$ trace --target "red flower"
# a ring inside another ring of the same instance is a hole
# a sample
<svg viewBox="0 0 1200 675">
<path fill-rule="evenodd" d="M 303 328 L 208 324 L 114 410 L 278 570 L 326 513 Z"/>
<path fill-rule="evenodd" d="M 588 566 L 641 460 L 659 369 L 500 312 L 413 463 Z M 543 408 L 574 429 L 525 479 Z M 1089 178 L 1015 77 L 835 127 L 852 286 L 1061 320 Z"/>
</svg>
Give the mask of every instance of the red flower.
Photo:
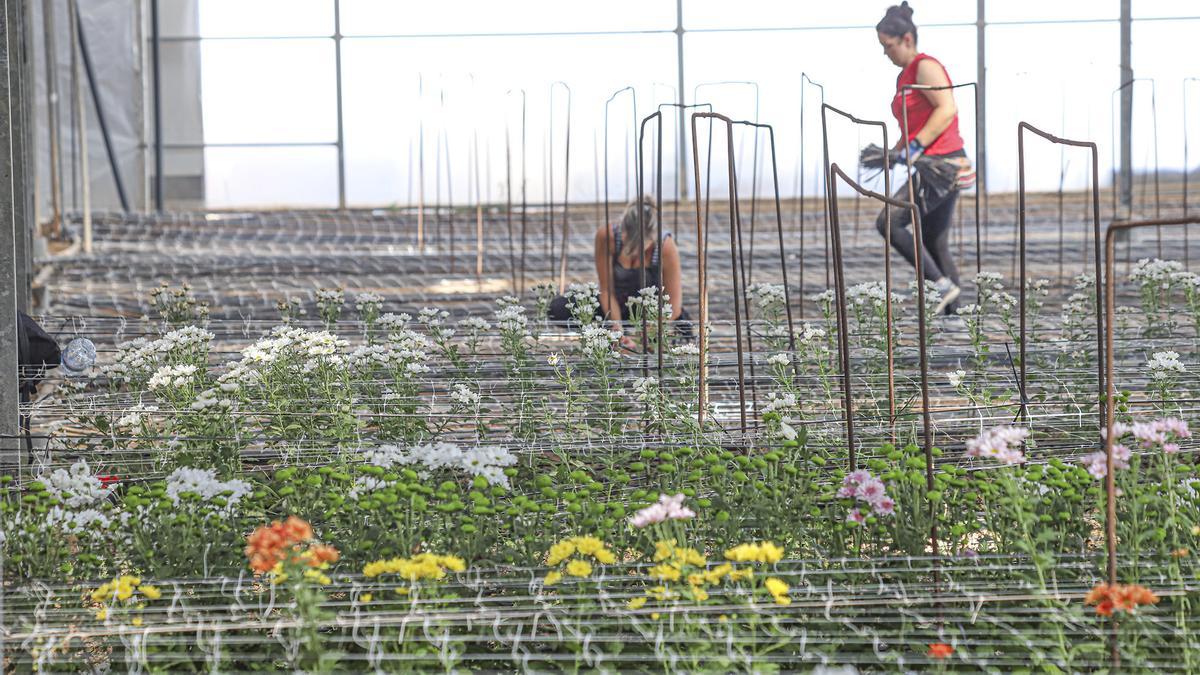
<svg viewBox="0 0 1200 675">
<path fill-rule="evenodd" d="M 115 475 L 97 475 L 96 478 L 101 482 L 102 486 L 107 486 L 113 483 L 119 482 L 119 477 Z"/>
<path fill-rule="evenodd" d="M 936 659 L 943 659 L 947 658 L 953 654 L 954 649 L 951 645 L 943 643 L 933 643 L 928 646 L 927 656 Z"/>
</svg>

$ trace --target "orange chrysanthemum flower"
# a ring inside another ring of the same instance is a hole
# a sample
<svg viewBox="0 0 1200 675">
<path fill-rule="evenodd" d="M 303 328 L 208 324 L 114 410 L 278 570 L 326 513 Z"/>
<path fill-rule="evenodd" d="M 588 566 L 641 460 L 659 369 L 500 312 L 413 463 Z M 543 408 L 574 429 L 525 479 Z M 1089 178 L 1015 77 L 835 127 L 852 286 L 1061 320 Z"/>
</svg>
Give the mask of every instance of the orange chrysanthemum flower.
<svg viewBox="0 0 1200 675">
<path fill-rule="evenodd" d="M 340 556 L 339 552 L 334 546 L 323 544 L 317 544 L 310 547 L 307 553 L 310 559 L 309 562 L 310 566 L 316 567 L 323 564 L 336 562 Z"/>
<path fill-rule="evenodd" d="M 285 551 L 311 539 L 313 535 L 311 526 L 305 521 L 295 516 L 290 516 L 285 522 L 275 521 L 268 525 L 260 527 L 247 537 L 245 553 L 249 559 L 251 568 L 259 573 L 267 573 L 285 558 Z"/>
<path fill-rule="evenodd" d="M 928 646 L 927 656 L 936 659 L 943 659 L 947 658 L 953 654 L 954 649 L 951 645 L 943 643 L 933 643 Z"/>
<path fill-rule="evenodd" d="M 1158 596 L 1144 586 L 1134 584 L 1126 585 L 1120 584 L 1110 585 L 1106 583 L 1096 585 L 1085 597 L 1085 605 L 1094 605 L 1097 614 L 1103 616 L 1110 616 L 1115 612 L 1122 612 L 1133 613 L 1138 606 L 1156 604 L 1159 600 Z"/>
</svg>

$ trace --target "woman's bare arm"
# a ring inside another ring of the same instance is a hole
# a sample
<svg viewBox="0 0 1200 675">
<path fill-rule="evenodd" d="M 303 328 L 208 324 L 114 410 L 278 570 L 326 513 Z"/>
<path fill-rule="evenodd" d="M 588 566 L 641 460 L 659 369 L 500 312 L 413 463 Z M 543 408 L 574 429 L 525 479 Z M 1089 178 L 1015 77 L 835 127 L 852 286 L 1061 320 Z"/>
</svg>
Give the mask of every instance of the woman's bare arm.
<svg viewBox="0 0 1200 675">
<path fill-rule="evenodd" d="M 663 283 L 672 305 L 672 320 L 677 319 L 681 314 L 684 302 L 682 287 L 682 277 L 680 255 L 673 236 L 663 241 L 661 255 Z"/>
<path fill-rule="evenodd" d="M 924 147 L 928 147 L 949 127 L 958 112 L 952 90 L 948 89 L 940 90 L 919 90 L 929 101 L 933 107 L 928 121 L 915 137 Z M 942 65 L 931 59 L 925 59 L 917 64 L 917 84 L 929 86 L 946 86 L 950 84 Z"/>
<path fill-rule="evenodd" d="M 603 314 L 606 320 L 618 325 L 621 319 L 620 309 L 617 305 L 615 293 L 610 277 L 612 259 L 615 254 L 615 242 L 610 229 L 605 225 L 601 225 L 597 230 L 595 237 L 595 262 L 598 281 L 600 289 L 600 303 Z"/>
</svg>

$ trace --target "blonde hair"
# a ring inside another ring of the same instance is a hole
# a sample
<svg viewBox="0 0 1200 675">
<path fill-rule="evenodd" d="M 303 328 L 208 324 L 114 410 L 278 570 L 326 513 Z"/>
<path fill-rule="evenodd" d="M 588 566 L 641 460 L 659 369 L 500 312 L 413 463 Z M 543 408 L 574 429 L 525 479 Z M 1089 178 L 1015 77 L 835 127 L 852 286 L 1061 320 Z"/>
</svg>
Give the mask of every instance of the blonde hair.
<svg viewBox="0 0 1200 675">
<path fill-rule="evenodd" d="M 631 258 L 641 254 L 645 241 L 655 240 L 658 214 L 653 201 L 645 196 L 641 201 L 629 204 L 626 208 L 622 217 L 620 226 L 623 242 L 619 254 L 627 258 Z"/>
</svg>

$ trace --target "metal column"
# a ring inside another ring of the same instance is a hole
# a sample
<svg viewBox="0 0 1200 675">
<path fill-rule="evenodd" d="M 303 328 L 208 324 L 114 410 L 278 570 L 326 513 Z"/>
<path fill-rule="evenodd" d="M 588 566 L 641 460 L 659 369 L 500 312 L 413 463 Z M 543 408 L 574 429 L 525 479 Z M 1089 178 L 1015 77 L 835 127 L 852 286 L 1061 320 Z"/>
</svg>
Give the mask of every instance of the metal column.
<svg viewBox="0 0 1200 675">
<path fill-rule="evenodd" d="M 4 0 L 3 14 L 7 29 L 0 31 L 0 462 L 10 465 L 20 462 L 20 447 L 17 318 L 17 306 L 15 268 L 17 253 L 15 236 L 17 224 L 15 216 L 16 203 L 25 197 L 14 190 L 14 159 L 17 155 L 18 144 L 13 135 L 15 118 L 19 116 L 22 105 L 19 77 L 13 73 L 20 62 L 20 57 L 13 58 L 14 53 L 20 54 L 19 42 L 14 45 L 7 25 L 11 20 L 15 4 L 21 0 Z"/>
<path fill-rule="evenodd" d="M 33 229 L 32 190 L 28 189 L 31 178 L 27 168 L 31 165 L 28 160 L 31 150 L 29 143 L 29 114 L 27 88 L 32 85 L 28 76 L 28 58 L 25 19 L 29 14 L 25 0 L 9 0 L 5 12 L 9 59 L 9 82 L 14 93 L 13 104 L 10 109 L 13 168 L 13 204 L 16 298 L 17 309 L 28 312 L 30 305 L 30 282 L 32 275 L 29 265 Z"/>
<path fill-rule="evenodd" d="M 153 188 L 155 211 L 162 213 L 164 206 L 164 197 L 163 190 L 164 180 L 162 107 L 161 94 L 161 77 L 159 7 L 159 0 L 151 0 L 150 4 L 152 77 L 153 81 L 153 95 L 154 151 L 154 184 Z M 99 84 L 93 79 L 89 81 L 95 93 Z"/>
<path fill-rule="evenodd" d="M 342 49 L 342 36 L 340 28 L 340 0 L 334 0 L 334 33 L 333 37 L 335 50 L 336 125 L 337 174 L 338 186 L 338 208 L 343 210 L 347 208 L 345 170 L 345 153 L 343 111 Z"/>
<path fill-rule="evenodd" d="M 686 200 L 688 196 L 688 181 L 684 178 L 687 174 L 687 168 L 686 113 L 684 65 L 684 53 L 683 0 L 677 0 L 677 24 L 674 32 L 676 36 L 677 48 L 677 90 L 679 141 L 678 151 L 679 161 L 677 177 L 677 183 L 681 200 Z"/>
<path fill-rule="evenodd" d="M 986 170 L 987 160 L 986 127 L 986 14 L 985 10 L 986 0 L 977 0 L 977 19 L 976 23 L 977 37 L 977 74 L 976 79 L 978 100 L 976 114 L 976 140 L 979 158 L 976 169 L 976 187 L 977 199 L 986 194 Z"/>
<path fill-rule="evenodd" d="M 1122 88 L 1120 95 L 1120 165 L 1119 186 L 1112 187 L 1119 190 L 1121 204 L 1128 207 L 1132 202 L 1132 124 L 1133 102 L 1133 86 Z M 1121 0 L 1120 9 L 1120 86 L 1133 81 L 1133 74 L 1131 62 L 1131 29 L 1132 25 L 1131 8 L 1132 0 Z"/>
</svg>

